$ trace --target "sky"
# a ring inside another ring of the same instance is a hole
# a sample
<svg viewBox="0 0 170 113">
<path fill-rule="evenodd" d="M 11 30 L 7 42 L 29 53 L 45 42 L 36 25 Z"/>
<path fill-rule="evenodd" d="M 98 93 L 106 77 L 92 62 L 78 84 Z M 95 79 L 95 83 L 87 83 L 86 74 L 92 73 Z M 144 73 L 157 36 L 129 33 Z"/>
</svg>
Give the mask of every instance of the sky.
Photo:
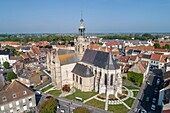
<svg viewBox="0 0 170 113">
<path fill-rule="evenodd" d="M 0 33 L 78 33 L 78 29 L 81 16 L 81 10 L 83 13 L 83 17 L 86 29 L 86 33 L 127 33 L 150 32 L 170 32 L 170 0 L 0 0 Z"/>
</svg>

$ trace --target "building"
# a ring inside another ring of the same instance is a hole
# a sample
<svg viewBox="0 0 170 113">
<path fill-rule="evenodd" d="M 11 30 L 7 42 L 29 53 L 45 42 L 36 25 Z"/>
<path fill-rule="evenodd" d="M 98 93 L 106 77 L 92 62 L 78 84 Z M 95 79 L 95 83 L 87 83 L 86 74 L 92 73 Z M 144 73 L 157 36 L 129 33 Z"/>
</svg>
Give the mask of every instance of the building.
<svg viewBox="0 0 170 113">
<path fill-rule="evenodd" d="M 0 112 L 3 113 L 15 113 L 27 111 L 32 108 L 35 107 L 36 107 L 36 103 L 35 96 L 34 92 L 23 84 L 16 80 L 14 80 L 7 88 L 1 91 L 0 92 Z"/>
<path fill-rule="evenodd" d="M 81 17 L 80 24 L 80 26 L 78 30 L 79 30 L 79 36 L 77 40 L 75 39 L 74 38 L 75 50 L 78 55 L 79 55 L 80 59 L 81 59 L 86 49 L 89 48 L 90 42 L 86 37 L 85 39 L 85 30 L 84 21 Z"/>
<path fill-rule="evenodd" d="M 111 53 L 99 51 L 91 50 L 87 49 L 81 61 L 82 62 L 77 63 L 72 71 L 73 75 L 73 86 L 81 90 L 82 91 L 90 91 L 94 90 L 97 92 L 102 93 L 106 93 L 107 90 L 108 94 L 113 94 L 122 93 L 122 83 L 121 70 L 119 66 L 117 64 L 115 60 L 113 60 Z"/>
<path fill-rule="evenodd" d="M 8 46 L 17 47 L 21 45 L 19 42 L 15 42 L 8 41 L 4 42 L 1 44 L 1 48 L 2 47 Z"/>
<path fill-rule="evenodd" d="M 51 72 L 52 83 L 53 83 L 56 88 L 61 89 L 63 85 L 68 84 L 72 87 L 73 81 L 72 74 L 71 72 L 76 64 L 79 60 L 79 58 L 77 54 L 72 50 L 58 49 L 52 49 L 48 52 L 47 57 L 47 70 Z"/>
</svg>

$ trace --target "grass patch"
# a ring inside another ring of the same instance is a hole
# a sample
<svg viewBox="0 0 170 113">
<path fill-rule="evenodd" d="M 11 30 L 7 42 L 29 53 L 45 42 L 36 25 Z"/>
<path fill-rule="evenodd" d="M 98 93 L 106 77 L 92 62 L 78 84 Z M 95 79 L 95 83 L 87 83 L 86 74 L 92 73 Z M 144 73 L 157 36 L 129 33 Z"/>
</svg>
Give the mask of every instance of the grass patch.
<svg viewBox="0 0 170 113">
<path fill-rule="evenodd" d="M 55 86 L 52 85 L 50 85 L 46 87 L 41 90 L 43 92 L 47 91 L 48 90 L 53 87 Z"/>
<path fill-rule="evenodd" d="M 126 88 L 130 90 L 135 89 L 140 89 L 132 86 L 125 86 Z"/>
<path fill-rule="evenodd" d="M 124 105 L 120 104 L 121 105 L 109 105 L 108 111 L 109 110 L 110 112 L 119 113 L 127 113 L 128 111 L 128 110 Z M 96 107 L 104 110 L 105 104 L 104 102 L 99 101 L 95 99 L 93 99 L 85 103 L 88 105 Z"/>
<path fill-rule="evenodd" d="M 124 101 L 129 107 L 132 107 L 133 103 L 135 99 L 132 98 L 128 98 L 128 99 Z"/>
<path fill-rule="evenodd" d="M 133 91 L 134 97 L 137 97 L 137 95 L 139 91 Z"/>
<path fill-rule="evenodd" d="M 84 100 L 85 100 L 97 94 L 97 93 L 93 91 L 91 92 L 83 92 L 78 89 L 76 89 L 76 92 L 71 95 L 66 96 L 65 98 L 72 100 L 76 98 L 74 97 L 79 97 L 83 99 Z"/>
<path fill-rule="evenodd" d="M 122 104 L 118 105 L 109 105 L 109 106 L 108 110 L 115 113 L 128 113 L 129 110 Z"/>
<path fill-rule="evenodd" d="M 52 90 L 46 93 L 56 96 L 58 96 L 62 93 L 61 90 Z"/>
<path fill-rule="evenodd" d="M 39 88 L 42 84 L 44 84 L 48 82 L 48 79 L 46 80 L 42 83 L 39 84 L 35 86 L 35 88 Z"/>
</svg>

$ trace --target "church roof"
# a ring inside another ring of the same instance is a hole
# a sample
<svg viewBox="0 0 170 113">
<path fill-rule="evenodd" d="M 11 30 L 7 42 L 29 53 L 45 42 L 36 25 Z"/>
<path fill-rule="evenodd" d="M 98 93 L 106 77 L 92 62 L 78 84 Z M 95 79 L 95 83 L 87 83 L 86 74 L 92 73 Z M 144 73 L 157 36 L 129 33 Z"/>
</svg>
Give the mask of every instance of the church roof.
<svg viewBox="0 0 170 113">
<path fill-rule="evenodd" d="M 81 64 L 77 63 L 72 71 L 74 73 L 82 77 L 90 77 L 94 76 L 93 73 L 89 67 Z"/>
<path fill-rule="evenodd" d="M 63 65 L 69 64 L 72 63 L 77 63 L 79 60 L 78 55 L 74 53 L 72 54 L 67 54 L 59 55 L 60 64 Z"/>
<path fill-rule="evenodd" d="M 108 69 L 110 70 L 119 69 L 119 67 L 116 61 L 114 60 L 113 59 L 112 55 L 110 53 L 106 52 L 99 51 L 86 49 L 85 53 L 82 59 L 82 63 L 83 62 L 96 66 L 100 68 Z"/>
<path fill-rule="evenodd" d="M 75 53 L 74 50 L 70 50 L 62 49 L 58 49 L 58 55 L 70 54 Z"/>
</svg>

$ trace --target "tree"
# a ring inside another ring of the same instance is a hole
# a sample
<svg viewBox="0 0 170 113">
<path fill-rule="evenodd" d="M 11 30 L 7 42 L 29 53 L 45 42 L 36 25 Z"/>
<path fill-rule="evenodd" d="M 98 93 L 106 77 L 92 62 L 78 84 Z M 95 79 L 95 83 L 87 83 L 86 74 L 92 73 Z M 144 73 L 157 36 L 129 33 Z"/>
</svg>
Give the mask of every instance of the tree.
<svg viewBox="0 0 170 113">
<path fill-rule="evenodd" d="M 7 75 L 6 79 L 11 82 L 13 80 L 11 79 L 16 79 L 17 77 L 17 75 L 12 71 L 11 71 L 7 73 Z"/>
<path fill-rule="evenodd" d="M 161 48 L 164 48 L 170 50 L 170 45 L 168 44 L 166 44 L 166 45 Z"/>
<path fill-rule="evenodd" d="M 67 85 L 67 84 L 63 86 L 62 90 L 68 92 L 71 90 L 70 87 L 70 85 Z"/>
<path fill-rule="evenodd" d="M 154 47 L 157 48 L 161 48 L 159 43 L 154 43 Z"/>
<path fill-rule="evenodd" d="M 9 62 L 5 61 L 3 64 L 3 65 L 7 70 L 10 66 Z"/>
<path fill-rule="evenodd" d="M 52 97 L 50 98 L 46 101 L 43 103 L 42 102 L 40 113 L 55 113 L 57 108 L 57 102 L 55 98 Z"/>
<path fill-rule="evenodd" d="M 127 74 L 128 80 L 129 80 L 135 84 L 139 86 L 142 84 L 143 80 L 143 74 L 139 73 L 132 72 L 128 72 Z"/>
<path fill-rule="evenodd" d="M 92 112 L 88 109 L 84 107 L 78 107 L 72 111 L 74 112 L 72 113 L 90 113 Z"/>
</svg>

